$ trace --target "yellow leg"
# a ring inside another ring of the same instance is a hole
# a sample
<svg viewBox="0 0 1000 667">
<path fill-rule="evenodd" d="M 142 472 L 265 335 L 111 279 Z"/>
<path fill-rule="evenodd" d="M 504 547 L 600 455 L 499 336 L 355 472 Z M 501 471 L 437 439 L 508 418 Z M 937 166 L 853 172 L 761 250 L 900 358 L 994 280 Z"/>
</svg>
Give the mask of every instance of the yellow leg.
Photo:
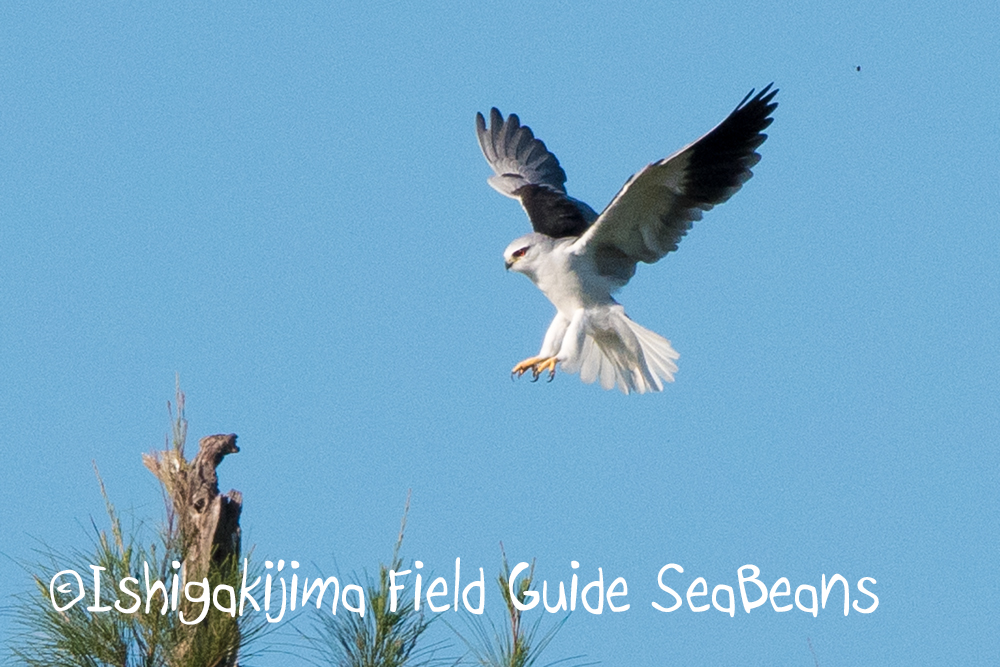
<svg viewBox="0 0 1000 667">
<path fill-rule="evenodd" d="M 512 376 L 516 375 L 519 377 L 529 370 L 533 370 L 535 366 L 538 362 L 543 360 L 543 357 L 536 356 L 524 360 L 520 362 L 512 369 L 511 374 Z"/>
<path fill-rule="evenodd" d="M 545 371 L 549 371 L 549 381 L 555 378 L 556 370 L 556 365 L 558 362 L 557 358 L 553 356 L 539 361 L 534 365 L 533 374 L 535 381 Z"/>
</svg>

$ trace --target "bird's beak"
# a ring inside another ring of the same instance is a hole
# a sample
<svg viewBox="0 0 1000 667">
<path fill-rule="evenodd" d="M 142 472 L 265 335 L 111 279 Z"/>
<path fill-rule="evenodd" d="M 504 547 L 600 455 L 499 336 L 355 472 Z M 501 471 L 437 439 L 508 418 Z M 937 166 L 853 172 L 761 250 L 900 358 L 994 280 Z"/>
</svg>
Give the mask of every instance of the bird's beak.
<svg viewBox="0 0 1000 667">
<path fill-rule="evenodd" d="M 510 270 L 514 262 L 513 260 L 505 260 L 504 265 L 505 263 L 505 268 L 506 270 Z"/>
</svg>

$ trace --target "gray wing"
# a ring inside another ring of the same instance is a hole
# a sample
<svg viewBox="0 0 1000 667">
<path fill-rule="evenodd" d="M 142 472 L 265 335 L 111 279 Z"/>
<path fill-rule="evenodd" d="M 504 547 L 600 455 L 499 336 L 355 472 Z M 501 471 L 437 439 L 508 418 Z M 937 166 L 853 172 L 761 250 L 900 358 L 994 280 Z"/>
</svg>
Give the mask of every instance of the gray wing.
<svg viewBox="0 0 1000 667">
<path fill-rule="evenodd" d="M 637 261 L 653 263 L 672 251 L 702 213 L 727 200 L 752 176 L 751 168 L 761 159 L 756 150 L 768 136 L 762 132 L 774 121 L 770 116 L 778 104 L 772 100 L 778 91 L 769 85 L 755 96 L 752 90 L 728 117 L 704 136 L 669 157 L 649 165 L 630 178 L 596 221 L 576 243 L 579 248 L 593 254 L 599 273 L 626 281 L 633 275 Z"/>
<path fill-rule="evenodd" d="M 487 180 L 493 188 L 506 196 L 519 200 L 527 213 L 535 231 L 553 237 L 580 236 L 597 217 L 596 212 L 585 204 L 567 195 L 565 189 L 566 176 L 555 155 L 550 152 L 542 141 L 535 138 L 530 128 L 521 125 L 517 115 L 511 113 L 505 120 L 499 110 L 493 108 L 490 113 L 490 124 L 488 128 L 482 113 L 476 113 L 477 134 L 482 152 L 496 174 Z"/>
</svg>

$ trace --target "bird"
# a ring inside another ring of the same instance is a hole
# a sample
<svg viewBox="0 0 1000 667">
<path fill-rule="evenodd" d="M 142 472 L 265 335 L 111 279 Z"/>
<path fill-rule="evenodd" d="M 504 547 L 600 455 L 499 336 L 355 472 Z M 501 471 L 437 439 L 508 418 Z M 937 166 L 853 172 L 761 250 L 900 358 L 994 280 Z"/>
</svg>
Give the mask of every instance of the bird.
<svg viewBox="0 0 1000 667">
<path fill-rule="evenodd" d="M 729 115 L 705 135 L 666 158 L 653 162 L 630 177 L 600 215 L 585 203 L 566 194 L 567 177 L 557 158 L 514 113 L 505 118 L 495 106 L 491 111 L 488 127 L 482 113 L 476 113 L 476 132 L 481 149 L 494 174 L 487 179 L 490 186 L 507 197 L 519 200 L 534 230 L 510 243 L 503 253 L 506 269 L 528 276 L 557 309 L 545 335 L 539 353 L 516 364 L 511 373 L 512 380 L 530 372 L 535 382 L 546 372 L 551 383 L 559 364 L 565 373 L 579 373 L 583 383 L 598 381 L 605 390 L 617 387 L 625 394 L 663 391 L 665 382 L 673 382 L 679 356 L 667 339 L 631 320 L 613 295 L 631 279 L 639 262 L 654 263 L 673 250 L 704 212 L 728 200 L 750 177 L 761 156 L 755 150 L 763 143 L 777 105 L 771 83 L 756 94 L 752 89 Z"/>
</svg>

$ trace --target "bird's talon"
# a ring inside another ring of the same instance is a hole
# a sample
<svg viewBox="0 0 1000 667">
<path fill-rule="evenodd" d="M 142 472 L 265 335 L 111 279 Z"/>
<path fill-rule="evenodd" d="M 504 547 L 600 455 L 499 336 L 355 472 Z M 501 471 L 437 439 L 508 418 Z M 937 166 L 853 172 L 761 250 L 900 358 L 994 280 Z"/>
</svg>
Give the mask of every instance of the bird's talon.
<svg viewBox="0 0 1000 667">
<path fill-rule="evenodd" d="M 548 382 L 550 382 L 554 379 L 556 372 L 556 367 L 558 363 L 557 357 L 550 357 L 543 360 L 539 363 L 535 365 L 534 372 L 539 377 L 543 372 L 548 371 L 549 377 Z"/>
<path fill-rule="evenodd" d="M 531 357 L 520 362 L 512 369 L 511 374 L 513 380 L 515 375 L 519 378 L 529 370 L 533 370 L 540 358 L 538 357 Z"/>
<path fill-rule="evenodd" d="M 511 370 L 511 379 L 519 378 L 530 370 L 532 375 L 532 382 L 537 382 L 543 373 L 548 371 L 549 375 L 548 382 L 551 382 L 555 375 L 556 367 L 558 361 L 556 357 L 532 357 L 519 363 Z"/>
</svg>

